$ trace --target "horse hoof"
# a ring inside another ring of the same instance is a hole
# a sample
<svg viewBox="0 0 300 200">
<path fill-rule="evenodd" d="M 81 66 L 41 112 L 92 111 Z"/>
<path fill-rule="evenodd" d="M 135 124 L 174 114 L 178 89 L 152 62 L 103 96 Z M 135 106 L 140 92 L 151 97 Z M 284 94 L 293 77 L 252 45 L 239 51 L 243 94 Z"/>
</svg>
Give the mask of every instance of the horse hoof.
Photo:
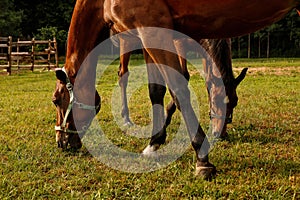
<svg viewBox="0 0 300 200">
<path fill-rule="evenodd" d="M 204 166 L 196 166 L 196 173 L 195 173 L 197 177 L 200 177 L 205 180 L 210 181 L 216 176 L 216 171 L 217 173 L 216 167 L 210 163 L 208 163 Z"/>
<path fill-rule="evenodd" d="M 142 155 L 149 156 L 155 156 L 156 154 L 157 149 L 158 151 L 159 146 L 160 145 L 149 145 L 143 150 Z"/>
</svg>

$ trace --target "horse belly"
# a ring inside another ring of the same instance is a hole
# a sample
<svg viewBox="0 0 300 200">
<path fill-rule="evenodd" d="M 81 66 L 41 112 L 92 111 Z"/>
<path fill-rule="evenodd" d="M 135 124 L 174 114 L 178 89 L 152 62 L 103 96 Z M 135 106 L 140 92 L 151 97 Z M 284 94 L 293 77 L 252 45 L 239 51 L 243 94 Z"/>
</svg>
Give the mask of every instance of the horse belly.
<svg viewBox="0 0 300 200">
<path fill-rule="evenodd" d="M 215 1 L 200 0 L 196 1 L 192 0 L 179 1 L 175 0 L 166 0 L 169 5 L 170 11 L 172 15 L 175 27 L 175 29 L 188 35 L 196 37 L 196 36 L 204 38 L 219 38 L 232 37 L 246 34 L 258 30 L 279 20 L 285 16 L 291 9 L 300 3 L 295 0 L 274 0 L 270 2 L 270 0 L 254 0 L 250 1 L 242 0 L 213 0 Z"/>
</svg>

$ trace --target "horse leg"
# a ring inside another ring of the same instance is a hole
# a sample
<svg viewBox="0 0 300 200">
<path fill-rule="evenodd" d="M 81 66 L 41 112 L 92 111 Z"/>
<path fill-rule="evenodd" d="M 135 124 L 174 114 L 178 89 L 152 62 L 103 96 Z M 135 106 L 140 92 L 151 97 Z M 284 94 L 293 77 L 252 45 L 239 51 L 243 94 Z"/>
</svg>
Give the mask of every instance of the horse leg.
<svg viewBox="0 0 300 200">
<path fill-rule="evenodd" d="M 133 124 L 130 119 L 129 115 L 129 111 L 127 97 L 127 89 L 129 73 L 128 68 L 130 56 L 131 53 L 126 51 L 126 48 L 131 44 L 125 40 L 121 38 L 120 39 L 120 64 L 118 73 L 119 79 L 119 85 L 121 89 L 122 108 L 121 115 L 124 119 L 124 125 L 127 126 L 132 126 Z"/>
<path fill-rule="evenodd" d="M 183 74 L 187 81 L 189 81 L 190 77 L 187 67 L 187 62 L 185 58 L 186 52 L 185 45 L 184 45 L 182 40 L 178 39 L 179 40 L 174 40 L 174 44 L 177 52 L 178 53 L 178 57 L 182 71 Z M 172 99 L 167 106 L 166 111 L 166 128 L 171 122 L 171 120 L 172 116 L 176 110 L 176 105 L 174 101 Z M 171 91 L 170 92 L 172 95 Z"/>
<path fill-rule="evenodd" d="M 124 119 L 124 125 L 129 126 L 133 125 L 133 124 L 130 119 L 129 114 L 128 102 L 127 97 L 127 89 L 129 73 L 128 68 L 128 62 L 130 58 L 130 53 L 125 53 L 127 54 L 120 55 L 120 64 L 118 73 L 119 79 L 119 85 L 121 89 L 122 110 L 121 113 L 121 114 Z"/>
<path fill-rule="evenodd" d="M 164 112 L 164 97 L 166 92 L 166 88 L 165 83 L 157 67 L 153 62 L 153 61 L 146 51 L 144 51 L 144 57 L 146 61 L 147 65 L 148 81 L 148 86 L 150 98 L 152 104 L 153 120 L 153 124 L 152 135 L 150 143 L 147 147 L 143 152 L 144 155 L 149 155 L 154 153 L 160 146 L 160 145 L 165 143 L 166 137 L 166 130 Z"/>
<path fill-rule="evenodd" d="M 205 179 L 210 179 L 216 172 L 216 167 L 209 162 L 208 155 L 210 148 L 210 146 L 205 134 L 200 125 L 191 104 L 190 99 L 190 92 L 188 88 L 188 82 L 183 75 L 173 42 L 172 34 L 167 31 L 163 29 L 164 30 L 156 30 L 155 36 L 151 36 L 151 33 L 143 32 L 146 30 L 141 30 L 140 34 L 144 47 L 147 47 L 157 45 L 157 48 L 146 48 L 146 50 L 149 55 L 157 65 L 157 67 L 172 93 L 173 93 L 173 99 L 182 114 L 187 127 L 192 145 L 196 153 L 197 159 L 196 170 L 196 174 L 201 176 Z M 167 45 L 173 53 L 158 48 L 163 48 Z M 155 45 L 154 42 L 158 42 Z"/>
<path fill-rule="evenodd" d="M 203 130 L 198 121 L 190 102 L 190 94 L 189 90 L 187 86 L 188 80 L 183 80 L 179 86 L 175 86 L 176 89 L 174 90 L 171 89 L 171 94 L 175 103 L 182 114 L 189 131 L 191 142 L 192 140 L 192 145 L 196 153 L 197 158 L 196 171 L 196 175 L 202 176 L 205 179 L 211 179 L 215 175 L 216 171 L 216 167 L 209 162 L 208 155 L 210 148 L 209 143 Z M 181 89 L 180 86 L 183 86 Z"/>
</svg>

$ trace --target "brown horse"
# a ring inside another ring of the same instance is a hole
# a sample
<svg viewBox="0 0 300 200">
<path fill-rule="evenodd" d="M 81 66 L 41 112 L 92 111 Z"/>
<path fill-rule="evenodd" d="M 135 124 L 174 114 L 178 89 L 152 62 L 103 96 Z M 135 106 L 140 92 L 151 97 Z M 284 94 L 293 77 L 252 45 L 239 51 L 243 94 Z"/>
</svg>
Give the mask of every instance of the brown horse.
<svg viewBox="0 0 300 200">
<path fill-rule="evenodd" d="M 144 48 L 146 63 L 155 63 L 157 66 L 147 67 L 151 81 L 162 80 L 166 83 L 171 92 L 177 107 L 181 112 L 190 135 L 191 142 L 197 156 L 196 173 L 207 179 L 216 173 L 215 166 L 209 162 L 208 153 L 210 148 L 208 140 L 200 125 L 190 102 L 190 95 L 186 80 L 182 79 L 182 71 L 173 42 L 173 30 L 181 32 L 198 41 L 203 38 L 227 38 L 253 32 L 277 21 L 282 18 L 292 9 L 300 5 L 300 0 L 272 0 L 256 0 L 250 1 L 232 0 L 228 1 L 218 0 L 212 1 L 200 0 L 196 1 L 192 0 L 181 1 L 171 0 L 142 0 L 138 1 L 134 0 L 121 1 L 117 0 L 97 0 L 93 1 L 77 0 L 73 14 L 69 33 L 65 72 L 57 71 L 58 85 L 64 85 L 68 84 L 68 88 L 60 91 L 66 95 L 59 95 L 64 101 L 54 100 L 58 108 L 57 132 L 58 136 L 68 129 L 73 129 L 76 122 L 76 131 L 84 131 L 99 108 L 100 98 L 95 89 L 95 80 L 91 78 L 95 72 L 96 60 L 91 59 L 82 65 L 85 58 L 94 47 L 97 42 L 104 40 L 98 36 L 105 36 L 109 28 L 116 32 L 122 32 L 133 29 L 137 30 L 135 36 L 141 40 Z M 163 85 L 149 83 L 150 98 L 153 104 L 162 104 L 166 90 Z M 153 131 L 153 136 L 147 149 L 151 152 L 157 150 L 162 142 L 158 132 Z M 159 109 L 154 112 L 153 128 L 163 127 L 164 111 Z M 215 131 L 221 131 L 223 118 L 214 118 Z M 73 93 L 74 98 L 64 93 L 72 93 L 71 86 L 78 83 L 78 87 Z M 216 115 L 225 116 L 224 110 L 216 109 Z M 174 51 L 167 51 L 161 50 L 166 46 L 170 46 Z M 63 108 L 62 102 L 69 102 L 70 108 Z M 77 75 L 80 65 L 83 69 L 79 76 Z M 73 114 L 65 115 L 71 108 Z M 211 106 L 218 105 L 218 102 L 214 102 Z M 216 89 L 216 93 L 223 93 Z M 219 85 L 217 80 L 214 85 Z M 159 27 L 154 29 L 149 27 Z M 59 138 L 61 140 L 68 140 Z"/>
<path fill-rule="evenodd" d="M 225 118 L 225 123 L 221 132 L 220 137 L 225 139 L 228 135 L 226 131 L 227 129 L 227 124 L 232 123 L 233 110 L 237 105 L 238 98 L 236 93 L 236 89 L 239 84 L 244 78 L 247 72 L 247 68 L 244 69 L 240 75 L 235 79 L 232 71 L 231 54 L 231 39 L 203 39 L 199 42 L 209 56 L 204 59 L 203 63 L 206 80 L 206 84 L 209 97 L 209 103 L 213 102 L 214 94 L 210 92 L 212 81 L 214 76 L 212 72 L 213 67 L 212 64 L 215 64 L 219 71 L 223 82 L 225 87 L 226 95 L 228 98 L 228 100 Z M 120 47 L 120 64 L 118 73 L 119 79 L 119 84 L 121 89 L 121 93 L 122 107 L 121 114 L 124 119 L 124 125 L 129 126 L 134 125 L 130 119 L 129 115 L 129 111 L 127 99 L 127 89 L 129 73 L 129 69 L 128 68 L 131 52 L 127 52 L 123 49 L 133 49 L 133 45 L 134 46 L 138 45 L 133 42 L 120 38 L 120 44 L 115 44 Z M 186 46 L 190 39 L 188 39 L 183 42 L 182 39 L 174 40 L 176 51 L 181 55 L 185 55 L 187 50 Z M 172 116 L 176 109 L 176 105 L 174 101 L 171 101 L 168 105 L 166 109 L 166 127 L 170 124 Z M 187 80 L 189 80 L 189 73 L 187 67 L 186 59 L 180 56 L 179 57 L 180 64 L 184 75 Z M 211 109 L 210 114 L 210 118 L 218 117 L 211 113 L 214 113 L 210 104 Z M 192 46 L 187 49 L 192 49 Z M 190 46 L 193 45 L 192 41 Z M 213 62 L 210 62 L 212 58 Z"/>
</svg>

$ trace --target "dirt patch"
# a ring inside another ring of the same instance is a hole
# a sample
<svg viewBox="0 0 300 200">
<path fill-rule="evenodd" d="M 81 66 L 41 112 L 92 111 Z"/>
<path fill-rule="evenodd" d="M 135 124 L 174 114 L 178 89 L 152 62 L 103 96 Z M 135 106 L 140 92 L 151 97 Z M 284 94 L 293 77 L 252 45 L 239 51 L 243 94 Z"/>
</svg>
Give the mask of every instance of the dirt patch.
<svg viewBox="0 0 300 200">
<path fill-rule="evenodd" d="M 248 73 L 246 74 L 251 75 L 265 74 L 272 75 L 279 75 L 277 76 L 284 75 L 289 75 L 297 73 L 300 73 L 300 66 L 295 66 L 293 67 L 249 67 L 248 69 Z M 242 70 L 244 68 L 233 68 L 234 72 L 236 72 L 239 74 Z"/>
</svg>

